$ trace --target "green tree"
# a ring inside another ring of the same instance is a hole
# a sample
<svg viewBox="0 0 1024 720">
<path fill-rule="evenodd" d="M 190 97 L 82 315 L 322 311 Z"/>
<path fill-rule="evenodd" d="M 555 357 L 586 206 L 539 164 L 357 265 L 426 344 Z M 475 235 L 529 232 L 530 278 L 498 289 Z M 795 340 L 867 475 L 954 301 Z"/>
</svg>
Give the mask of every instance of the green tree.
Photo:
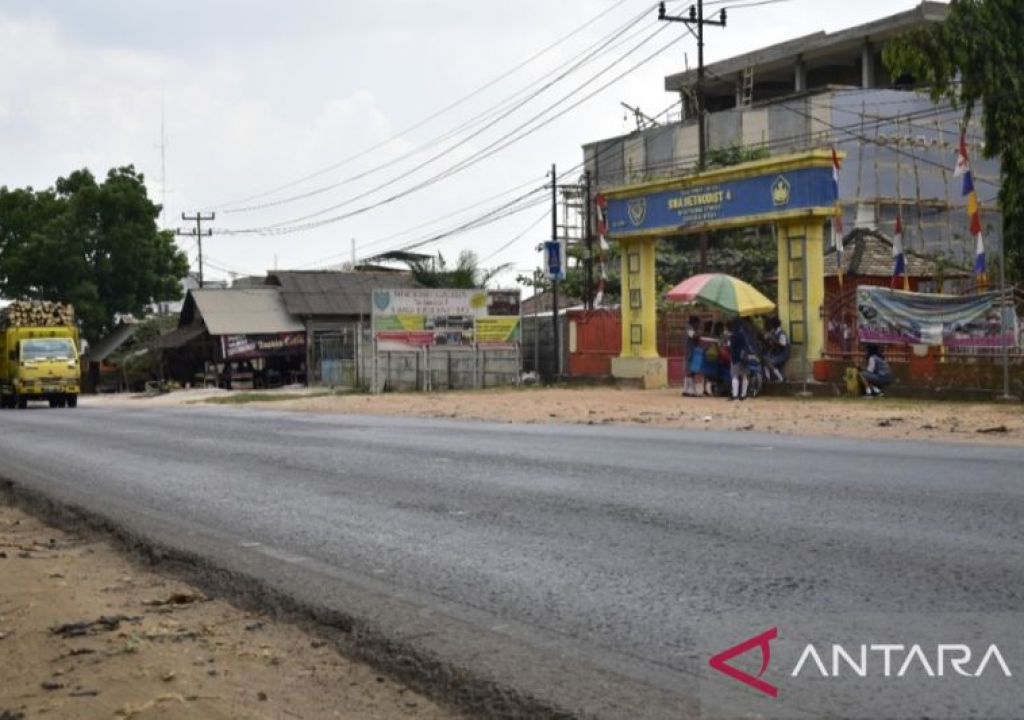
<svg viewBox="0 0 1024 720">
<path fill-rule="evenodd" d="M 1007 257 L 1006 273 L 1014 279 L 1024 278 L 1024 42 L 1024 5 L 1018 0 L 952 0 L 946 21 L 912 31 L 890 42 L 882 56 L 894 78 L 909 75 L 915 82 L 929 87 L 933 100 L 945 98 L 962 110 L 965 124 L 980 104 L 985 142 L 985 157 L 998 157 L 1000 161 L 1001 184 L 999 198 L 1003 219 L 1003 239 Z"/>
<path fill-rule="evenodd" d="M 777 249 L 774 239 L 768 234 L 752 234 L 730 231 L 716 234 L 712 238 L 708 253 L 706 272 L 728 274 L 750 283 L 769 298 L 774 299 L 776 295 Z M 659 297 L 681 281 L 700 272 L 700 255 L 697 238 L 692 237 L 666 239 L 660 243 L 656 260 L 656 270 L 658 281 Z"/>
<path fill-rule="evenodd" d="M 508 268 L 510 264 L 504 264 L 487 270 L 480 267 L 477 255 L 472 250 L 462 250 L 454 267 L 450 268 L 440 251 L 436 259 L 407 261 L 412 277 L 424 288 L 448 288 L 465 289 L 484 288 L 495 277 Z"/>
<path fill-rule="evenodd" d="M 54 188 L 41 191 L 0 187 L 0 294 L 10 298 L 57 300 L 74 304 L 86 338 L 94 340 L 110 329 L 117 314 L 142 314 L 150 303 L 178 298 L 181 293 L 179 281 L 188 273 L 187 257 L 175 246 L 172 232 L 157 229 L 159 207 L 149 200 L 142 175 L 129 166 L 110 170 L 104 182 L 99 184 L 88 170 L 78 170 L 56 181 Z"/>
</svg>

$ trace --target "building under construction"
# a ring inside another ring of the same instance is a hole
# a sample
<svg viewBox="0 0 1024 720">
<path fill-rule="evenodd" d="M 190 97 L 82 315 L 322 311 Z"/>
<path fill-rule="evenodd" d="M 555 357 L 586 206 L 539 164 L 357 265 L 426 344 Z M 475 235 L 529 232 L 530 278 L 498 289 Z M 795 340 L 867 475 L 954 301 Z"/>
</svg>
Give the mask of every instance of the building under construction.
<svg viewBox="0 0 1024 720">
<path fill-rule="evenodd" d="M 706 143 L 710 165 L 721 152 L 739 149 L 781 155 L 834 146 L 845 155 L 839 192 L 846 230 L 871 229 L 892 236 L 897 212 L 902 215 L 904 244 L 911 250 L 943 254 L 969 265 L 975 250 L 958 178 L 953 178 L 962 112 L 945 103 L 934 104 L 926 92 L 911 90 L 912 78 L 891 78 L 880 57 L 887 43 L 902 32 L 946 19 L 949 7 L 939 2 L 923 2 L 914 9 L 858 26 L 831 33 L 823 31 L 706 65 L 702 87 L 707 116 Z M 637 132 L 584 145 L 585 162 L 597 190 L 693 173 L 698 161 L 697 69 L 665 77 L 665 89 L 680 95 L 680 111 L 665 124 L 639 123 Z M 990 255 L 1000 256 L 1001 222 L 996 202 L 999 172 L 997 160 L 985 160 L 980 126 L 973 124 L 967 129 L 968 148 L 981 207 L 985 241 Z"/>
</svg>

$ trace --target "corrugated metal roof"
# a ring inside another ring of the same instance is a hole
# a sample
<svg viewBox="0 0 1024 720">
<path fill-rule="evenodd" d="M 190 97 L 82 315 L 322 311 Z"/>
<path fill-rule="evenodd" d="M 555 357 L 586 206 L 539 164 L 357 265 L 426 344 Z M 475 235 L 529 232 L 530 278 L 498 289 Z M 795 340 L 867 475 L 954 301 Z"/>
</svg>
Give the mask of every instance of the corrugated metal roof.
<svg viewBox="0 0 1024 720">
<path fill-rule="evenodd" d="M 205 324 L 211 335 L 256 334 L 267 334 L 302 331 L 304 327 L 302 320 L 288 313 L 280 291 L 276 288 L 261 288 L 194 290 L 190 293 Z"/>
<path fill-rule="evenodd" d="M 323 316 L 349 316 L 370 315 L 372 290 L 419 287 L 409 274 L 388 272 L 279 271 L 268 274 L 268 283 L 279 286 L 286 311 L 296 317 Z"/>
</svg>

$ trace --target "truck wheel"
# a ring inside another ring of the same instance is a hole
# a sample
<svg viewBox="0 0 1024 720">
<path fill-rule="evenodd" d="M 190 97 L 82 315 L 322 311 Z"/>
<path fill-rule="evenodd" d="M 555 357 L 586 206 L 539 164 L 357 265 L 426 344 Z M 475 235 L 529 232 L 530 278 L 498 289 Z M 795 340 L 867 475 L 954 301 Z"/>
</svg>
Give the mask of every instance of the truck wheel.
<svg viewBox="0 0 1024 720">
<path fill-rule="evenodd" d="M 78 399 L 77 395 L 68 395 L 66 398 L 66 406 L 69 408 L 76 408 Z"/>
<path fill-rule="evenodd" d="M 17 401 L 17 409 L 27 409 L 28 399 L 24 397 L 18 397 L 16 403 Z"/>
</svg>

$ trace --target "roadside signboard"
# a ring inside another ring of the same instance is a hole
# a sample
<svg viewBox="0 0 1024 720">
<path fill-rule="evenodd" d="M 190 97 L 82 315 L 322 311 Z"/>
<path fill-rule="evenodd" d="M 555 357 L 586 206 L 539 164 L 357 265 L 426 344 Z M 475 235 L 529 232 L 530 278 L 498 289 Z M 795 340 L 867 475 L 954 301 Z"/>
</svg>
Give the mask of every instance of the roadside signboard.
<svg viewBox="0 0 1024 720">
<path fill-rule="evenodd" d="M 416 346 L 471 346 L 475 344 L 510 345 L 520 342 L 520 290 L 407 289 L 379 289 L 373 292 L 373 332 L 376 339 Z"/>
</svg>

